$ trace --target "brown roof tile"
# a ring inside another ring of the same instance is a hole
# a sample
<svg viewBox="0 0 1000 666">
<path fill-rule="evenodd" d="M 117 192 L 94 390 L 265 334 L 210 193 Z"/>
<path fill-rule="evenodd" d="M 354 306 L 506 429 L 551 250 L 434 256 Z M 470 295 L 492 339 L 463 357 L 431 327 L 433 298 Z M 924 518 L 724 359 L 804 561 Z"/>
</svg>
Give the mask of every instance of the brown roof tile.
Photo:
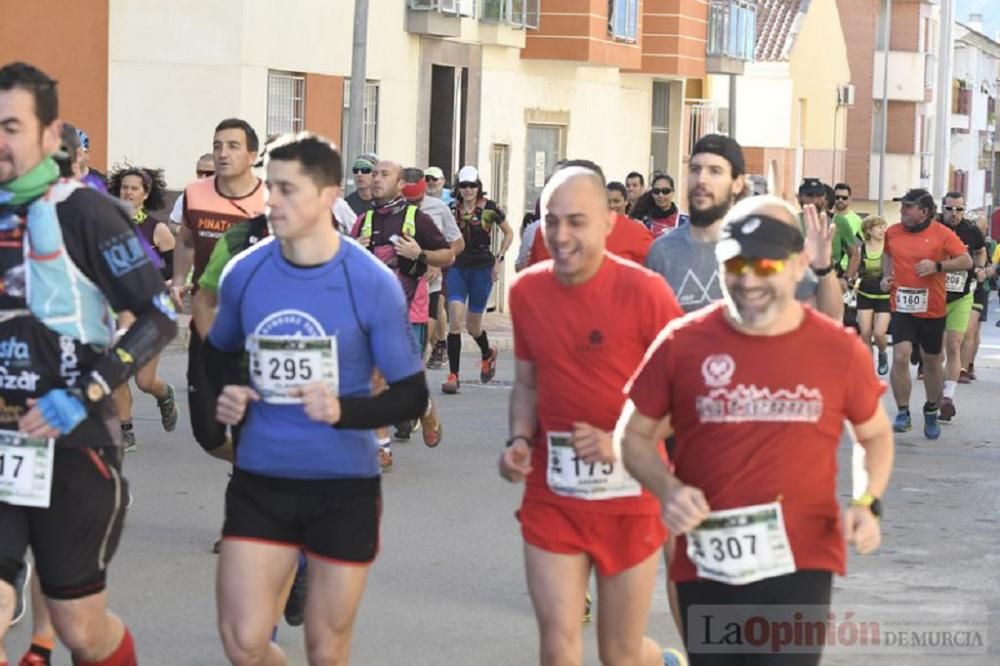
<svg viewBox="0 0 1000 666">
<path fill-rule="evenodd" d="M 757 32 L 755 48 L 755 57 L 756 61 L 773 62 L 788 61 L 803 19 L 808 10 L 811 0 L 758 0 L 757 23 Z"/>
</svg>

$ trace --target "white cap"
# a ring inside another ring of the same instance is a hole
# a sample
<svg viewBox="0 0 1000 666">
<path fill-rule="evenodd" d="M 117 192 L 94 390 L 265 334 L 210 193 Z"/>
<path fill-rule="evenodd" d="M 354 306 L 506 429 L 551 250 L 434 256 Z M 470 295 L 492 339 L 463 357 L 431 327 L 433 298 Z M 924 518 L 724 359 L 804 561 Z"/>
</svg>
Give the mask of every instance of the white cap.
<svg viewBox="0 0 1000 666">
<path fill-rule="evenodd" d="M 475 182 L 479 181 L 479 172 L 474 166 L 463 166 L 458 173 L 458 182 Z"/>
</svg>

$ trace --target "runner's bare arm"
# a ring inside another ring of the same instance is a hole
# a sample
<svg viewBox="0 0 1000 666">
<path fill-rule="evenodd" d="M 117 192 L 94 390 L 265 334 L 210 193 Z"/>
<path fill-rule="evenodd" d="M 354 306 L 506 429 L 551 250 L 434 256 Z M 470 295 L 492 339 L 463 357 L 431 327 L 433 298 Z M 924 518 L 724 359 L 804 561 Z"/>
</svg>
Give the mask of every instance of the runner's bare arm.
<svg viewBox="0 0 1000 666">
<path fill-rule="evenodd" d="M 505 256 L 514 239 L 514 232 L 509 222 L 505 219 L 500 223 L 500 228 L 503 235 L 501 242 L 501 246 L 497 256 L 501 258 Z"/>
<path fill-rule="evenodd" d="M 859 444 L 866 450 L 865 467 L 869 478 L 866 492 L 875 497 L 881 497 L 887 488 L 893 464 L 894 452 L 894 444 L 891 424 L 883 406 L 880 402 L 875 413 L 868 421 L 852 424 Z"/>
<path fill-rule="evenodd" d="M 171 296 L 178 311 L 182 311 L 182 303 L 186 280 L 194 261 L 194 242 L 193 235 L 190 229 L 182 225 L 178 233 L 173 260 L 173 276 L 171 284 Z"/>
<path fill-rule="evenodd" d="M 645 488 L 658 497 L 662 497 L 673 477 L 659 456 L 659 442 L 667 438 L 672 432 L 669 414 L 659 421 L 641 414 L 632 401 L 627 400 L 613 434 L 615 451 L 621 458 L 627 470 Z"/>
<path fill-rule="evenodd" d="M 819 311 L 835 320 L 842 320 L 844 312 L 843 292 L 841 288 L 840 282 L 837 278 L 835 273 L 832 272 L 818 278 L 817 286 L 817 290 L 815 295 L 816 307 Z"/>
<path fill-rule="evenodd" d="M 501 454 L 498 464 L 501 476 L 512 483 L 524 480 L 531 473 L 531 451 L 529 443 L 533 441 L 537 425 L 537 389 L 533 362 L 518 359 L 515 363 L 515 378 L 509 405 L 509 431 L 512 445 L 506 447 Z"/>
<path fill-rule="evenodd" d="M 829 269 L 832 263 L 832 244 L 835 228 L 829 221 L 825 213 L 818 213 L 816 207 L 808 204 L 802 211 L 805 224 L 805 247 L 812 269 L 821 271 Z M 835 274 L 831 272 L 817 278 L 817 290 L 815 296 L 815 306 L 819 311 L 836 320 L 843 319 L 844 308 L 842 292 Z"/>
<path fill-rule="evenodd" d="M 216 314 L 216 308 L 218 304 L 218 297 L 217 292 L 211 289 L 202 288 L 193 295 L 191 306 L 192 317 L 195 327 L 199 335 L 203 340 L 207 338 Z"/>
<path fill-rule="evenodd" d="M 887 292 L 892 284 L 893 278 L 893 261 L 888 252 L 883 251 L 881 260 L 882 272 L 882 278 L 880 285 L 882 291 Z"/>
</svg>

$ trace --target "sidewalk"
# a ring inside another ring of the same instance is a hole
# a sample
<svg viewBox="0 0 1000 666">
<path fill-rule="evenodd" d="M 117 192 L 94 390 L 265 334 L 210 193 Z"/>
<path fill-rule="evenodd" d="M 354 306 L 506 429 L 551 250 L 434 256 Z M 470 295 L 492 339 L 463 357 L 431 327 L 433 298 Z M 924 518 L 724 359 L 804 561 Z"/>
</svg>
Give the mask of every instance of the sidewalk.
<svg viewBox="0 0 1000 666">
<path fill-rule="evenodd" d="M 497 347 L 498 351 L 511 351 L 513 347 L 513 334 L 511 320 L 509 314 L 496 312 L 484 314 L 483 325 L 488 334 L 490 344 Z M 186 352 L 188 346 L 190 314 L 178 314 L 178 331 L 177 335 L 167 348 L 168 351 L 181 351 Z M 475 349 L 476 343 L 468 333 L 464 330 L 463 341 L 463 349 L 469 350 Z"/>
</svg>

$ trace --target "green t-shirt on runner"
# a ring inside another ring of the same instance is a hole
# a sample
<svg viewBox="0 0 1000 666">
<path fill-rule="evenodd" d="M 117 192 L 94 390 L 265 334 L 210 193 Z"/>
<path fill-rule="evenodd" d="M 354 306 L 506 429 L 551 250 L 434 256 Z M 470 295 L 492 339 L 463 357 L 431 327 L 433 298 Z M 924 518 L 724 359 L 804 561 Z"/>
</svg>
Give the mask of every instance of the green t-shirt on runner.
<svg viewBox="0 0 1000 666">
<path fill-rule="evenodd" d="M 243 223 L 234 225 L 224 232 L 214 247 L 207 264 L 198 281 L 198 288 L 217 292 L 221 276 L 226 266 L 233 257 L 269 235 L 269 229 L 266 216 L 260 215 Z"/>
</svg>

